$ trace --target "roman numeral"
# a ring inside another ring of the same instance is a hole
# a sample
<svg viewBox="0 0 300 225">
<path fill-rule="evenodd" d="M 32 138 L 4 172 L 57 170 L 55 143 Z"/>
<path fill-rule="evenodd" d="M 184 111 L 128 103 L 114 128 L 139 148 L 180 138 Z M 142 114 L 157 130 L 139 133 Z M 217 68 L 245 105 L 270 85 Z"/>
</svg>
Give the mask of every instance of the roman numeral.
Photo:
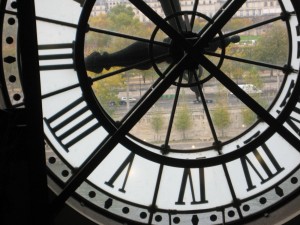
<svg viewBox="0 0 300 225">
<path fill-rule="evenodd" d="M 100 125 L 98 121 L 93 125 L 83 128 L 82 127 L 90 122 L 96 118 L 93 115 L 89 110 L 83 98 L 81 97 L 64 108 L 52 116 L 48 118 L 44 118 L 44 120 L 50 129 L 53 134 L 57 139 L 65 148 L 68 153 L 68 148 L 69 148 L 87 136 L 100 127 Z M 69 138 L 64 144 L 63 145 L 64 140 Z M 75 120 L 80 117 L 84 119 Z M 59 132 L 63 129 L 66 130 L 63 132 Z"/>
<path fill-rule="evenodd" d="M 108 182 L 105 182 L 105 184 L 113 188 L 114 188 L 114 183 L 121 174 L 126 168 L 127 166 L 127 169 L 126 174 L 124 178 L 122 187 L 118 190 L 123 193 L 125 193 L 126 192 L 125 187 L 131 170 L 132 164 L 134 160 L 135 154 L 133 153 L 131 153 L 124 161 L 113 175 Z"/>
<path fill-rule="evenodd" d="M 300 109 L 298 104 L 298 106 L 296 105 L 293 111 L 295 114 L 297 114 L 293 116 L 292 117 L 292 113 L 287 119 L 286 122 L 289 126 L 290 128 L 294 130 L 296 134 L 300 137 Z M 282 112 L 278 110 L 277 109 L 277 113 L 279 114 Z M 298 103 L 300 103 L 300 98 L 299 96 Z M 286 104 L 282 104 L 283 107 Z M 298 119 L 297 117 L 296 119 L 296 116 L 297 115 Z"/>
<path fill-rule="evenodd" d="M 75 69 L 73 54 L 74 50 L 73 52 L 74 44 L 72 43 L 64 43 L 60 44 L 54 44 L 40 45 L 38 46 L 39 54 L 40 69 L 41 71 L 48 70 L 52 70 L 71 69 Z"/>
<path fill-rule="evenodd" d="M 300 120 L 290 115 L 289 118 L 288 117 L 286 121 L 287 123 L 298 135 L 299 137 L 300 135 Z M 300 117 L 300 109 L 296 107 L 293 111 L 294 112 L 298 114 Z"/>
<path fill-rule="evenodd" d="M 192 178 L 191 168 L 185 168 L 183 172 L 183 174 L 180 189 L 178 199 L 178 201 L 174 203 L 177 205 L 185 205 L 184 199 L 185 191 L 186 193 L 186 188 L 189 182 L 189 184 L 192 197 L 192 201 L 191 204 L 199 204 L 208 203 L 207 199 L 206 201 L 205 188 L 205 177 L 204 168 L 199 168 L 199 182 L 200 191 L 199 189 L 200 195 L 200 200 L 197 201 L 195 195 L 195 190 Z"/>
<path fill-rule="evenodd" d="M 268 181 L 273 178 L 282 171 L 285 169 L 279 165 L 275 158 L 265 143 L 261 147 L 264 152 L 266 155 L 269 162 L 270 162 L 268 165 L 266 162 L 266 157 L 264 160 L 264 158 L 256 148 L 252 153 L 256 157 L 251 161 L 248 156 L 249 155 L 246 155 L 240 158 L 244 174 L 246 179 L 247 185 L 248 186 L 247 191 L 249 191 L 255 189 L 256 187 L 253 183 L 250 173 L 250 169 L 252 168 L 252 170 L 257 176 L 261 181 L 261 185 L 262 184 Z M 271 172 L 270 164 L 271 163 L 275 170 L 275 172 Z M 264 171 L 266 175 L 262 175 L 259 171 L 259 170 Z"/>
</svg>

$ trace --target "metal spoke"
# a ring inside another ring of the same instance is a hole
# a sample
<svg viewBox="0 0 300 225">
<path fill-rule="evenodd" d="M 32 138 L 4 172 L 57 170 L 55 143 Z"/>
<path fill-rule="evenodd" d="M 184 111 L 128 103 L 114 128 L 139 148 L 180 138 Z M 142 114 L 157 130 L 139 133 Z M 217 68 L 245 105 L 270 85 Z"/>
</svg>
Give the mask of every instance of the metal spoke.
<svg viewBox="0 0 300 225">
<path fill-rule="evenodd" d="M 183 76 L 183 72 L 179 77 L 178 86 L 177 86 L 174 100 L 171 112 L 168 126 L 165 140 L 164 147 L 167 152 L 168 145 L 169 147 L 169 142 L 172 129 L 175 115 L 177 107 L 180 91 L 180 86 L 182 82 Z"/>
<path fill-rule="evenodd" d="M 237 96 L 239 96 L 240 100 L 246 105 L 261 118 L 265 120 L 268 124 L 272 124 L 271 121 L 273 122 L 273 117 L 259 104 L 253 99 L 245 92 L 233 81 L 222 71 L 203 55 L 199 55 L 199 56 L 198 60 L 201 61 L 201 65 L 208 71 L 212 74 L 214 74 L 214 77 L 224 86 L 230 91 Z"/>
<path fill-rule="evenodd" d="M 192 32 L 192 28 L 191 24 L 189 20 L 189 18 L 187 14 L 184 14 L 184 20 L 185 28 L 186 32 Z"/>
<path fill-rule="evenodd" d="M 36 16 L 36 20 L 39 21 L 41 21 L 55 24 L 60 25 L 61 25 L 74 28 L 78 28 L 78 24 L 75 24 L 62 21 L 51 19 L 42 17 Z"/>
<path fill-rule="evenodd" d="M 256 61 L 248 59 L 241 58 L 232 56 L 224 55 L 218 54 L 220 53 L 210 52 L 205 52 L 206 56 L 207 55 L 218 57 L 220 58 L 223 57 L 223 58 L 238 62 L 240 62 L 248 64 L 260 66 L 268 68 L 273 69 L 284 71 L 286 68 L 284 66 L 280 66 L 268 63 L 260 62 L 261 61 Z"/>
<path fill-rule="evenodd" d="M 133 40 L 142 42 L 151 44 L 167 47 L 171 46 L 170 45 L 170 44 L 166 42 L 162 42 L 139 37 L 131 35 L 123 34 L 125 33 L 115 32 L 111 31 L 97 28 L 91 27 L 90 26 L 89 31 L 92 31 L 96 33 L 104 34 L 117 37 L 124 38 L 129 40 Z"/>
<path fill-rule="evenodd" d="M 193 30 L 196 14 L 199 2 L 199 0 L 195 0 L 193 8 L 192 12 L 193 11 L 190 23 L 190 26 Z"/>
<path fill-rule="evenodd" d="M 223 34 L 224 39 L 226 37 L 227 37 L 235 35 L 243 32 L 248 31 L 252 29 L 260 27 L 271 23 L 274 22 L 281 20 L 285 18 L 285 15 L 280 15 L 280 16 L 269 19 L 262 22 L 261 22 L 254 24 L 251 25 L 234 31 L 226 33 L 227 34 Z"/>
<path fill-rule="evenodd" d="M 65 87 L 61 89 L 55 90 L 57 91 L 50 92 L 46 94 L 44 94 L 42 95 L 42 99 L 48 98 L 61 93 L 71 90 L 75 88 L 77 88 L 81 85 L 79 83 L 77 84 L 71 85 L 67 87 Z"/>
<path fill-rule="evenodd" d="M 175 14 L 176 13 L 181 11 L 180 4 L 178 0 L 163 0 L 159 0 L 161 4 L 161 6 L 166 16 L 171 16 Z M 182 25 L 183 25 L 181 17 L 179 18 L 176 16 L 169 21 L 169 22 L 171 26 L 179 32 L 182 33 Z M 173 2 L 175 1 L 175 3 Z"/>
<path fill-rule="evenodd" d="M 185 49 L 191 50 L 193 48 L 192 47 L 185 39 L 181 34 L 163 19 L 149 6 L 143 1 L 137 0 L 128 0 L 145 15 L 156 25 L 176 43 L 179 44 Z"/>
<path fill-rule="evenodd" d="M 207 105 L 205 97 L 203 93 L 202 88 L 199 83 L 199 79 L 196 72 L 194 71 L 193 70 L 193 75 L 195 79 L 196 83 L 198 83 L 197 87 L 199 92 L 200 97 L 202 102 L 205 114 L 208 121 L 209 126 L 214 140 L 214 144 L 217 148 L 218 150 L 218 146 L 220 142 L 217 136 L 211 116 Z"/>
<path fill-rule="evenodd" d="M 204 29 L 202 30 L 204 30 L 201 34 L 201 36 L 197 42 L 193 47 L 193 49 L 197 49 L 199 47 L 203 47 L 204 49 L 205 44 L 209 43 L 225 25 L 234 15 L 242 6 L 246 1 L 246 0 L 235 1 L 229 0 L 223 5 L 227 7 L 221 9 L 217 15 L 213 23 L 207 23 L 208 27 Z"/>
<path fill-rule="evenodd" d="M 229 3 L 230 5 L 232 0 L 226 0 L 228 1 L 224 4 L 223 5 L 214 15 L 211 19 L 211 21 L 215 21 L 223 12 L 226 7 L 228 7 Z M 207 23 L 201 30 L 199 33 L 199 35 L 201 35 L 208 29 L 211 24 L 212 23 Z"/>
</svg>

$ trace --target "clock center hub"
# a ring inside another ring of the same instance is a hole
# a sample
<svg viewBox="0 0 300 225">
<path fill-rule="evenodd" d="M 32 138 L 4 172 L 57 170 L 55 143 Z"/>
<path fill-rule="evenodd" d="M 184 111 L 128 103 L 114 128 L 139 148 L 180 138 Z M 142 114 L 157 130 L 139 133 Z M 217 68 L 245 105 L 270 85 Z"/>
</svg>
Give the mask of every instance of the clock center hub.
<svg viewBox="0 0 300 225">
<path fill-rule="evenodd" d="M 172 41 L 170 45 L 170 49 L 169 51 L 173 62 L 179 61 L 186 53 L 184 49 L 182 48 L 180 43 L 176 43 Z M 195 33 L 191 32 L 186 32 L 184 33 L 185 39 L 193 47 L 198 40 L 199 39 L 199 35 Z M 186 60 L 185 65 L 185 70 L 195 70 L 199 68 L 199 63 L 195 60 L 193 58 L 189 58 L 189 60 Z M 199 50 L 202 52 L 205 50 Z"/>
</svg>

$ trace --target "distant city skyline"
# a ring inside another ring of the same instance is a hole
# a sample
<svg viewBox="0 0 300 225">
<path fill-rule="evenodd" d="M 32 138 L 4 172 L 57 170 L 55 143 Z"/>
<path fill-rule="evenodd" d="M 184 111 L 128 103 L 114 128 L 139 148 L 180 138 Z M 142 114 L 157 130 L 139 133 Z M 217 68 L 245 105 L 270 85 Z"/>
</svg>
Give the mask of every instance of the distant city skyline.
<svg viewBox="0 0 300 225">
<path fill-rule="evenodd" d="M 281 10 L 277 0 L 248 0 L 238 12 L 237 11 L 236 17 L 245 17 L 262 16 L 266 16 L 274 14 L 280 14 Z M 94 7 L 92 13 L 92 17 L 101 14 L 105 14 L 110 11 L 110 9 L 117 5 L 121 5 L 120 4 L 133 7 L 134 12 L 136 17 L 142 22 L 147 22 L 150 20 L 145 16 L 138 10 L 127 0 L 97 0 Z M 217 11 L 223 5 L 225 1 L 223 0 L 199 0 L 198 7 L 198 11 L 206 15 L 207 16 L 212 17 Z M 157 12 L 160 16 L 165 17 L 164 13 L 158 0 L 145 0 L 151 8 Z M 194 5 L 194 0 L 180 0 L 181 8 L 182 10 L 191 11 Z"/>
</svg>

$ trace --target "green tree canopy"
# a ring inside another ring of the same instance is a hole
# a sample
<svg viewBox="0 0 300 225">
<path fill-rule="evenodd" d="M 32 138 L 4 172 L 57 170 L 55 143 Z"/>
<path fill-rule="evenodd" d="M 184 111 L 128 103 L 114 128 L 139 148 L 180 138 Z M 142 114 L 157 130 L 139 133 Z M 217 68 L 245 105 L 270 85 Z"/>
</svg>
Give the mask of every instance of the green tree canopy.
<svg viewBox="0 0 300 225">
<path fill-rule="evenodd" d="M 244 79 L 245 83 L 253 84 L 253 85 L 259 89 L 262 89 L 264 85 L 263 81 L 260 75 L 259 74 L 258 70 L 254 67 L 253 67 L 245 74 Z"/>
<path fill-rule="evenodd" d="M 286 30 L 287 30 L 285 26 L 282 22 L 277 22 L 275 23 L 274 23 L 267 29 L 265 33 L 261 35 L 257 42 L 257 45 L 255 53 L 256 59 L 262 61 L 279 65 L 283 65 L 287 62 L 288 52 L 288 36 Z"/>
<path fill-rule="evenodd" d="M 246 27 L 252 24 L 253 23 L 251 19 L 249 18 L 233 18 L 224 26 L 223 30 L 226 32 L 235 30 L 239 29 L 243 27 Z"/>
<path fill-rule="evenodd" d="M 222 104 L 217 104 L 217 106 L 213 112 L 212 113 L 212 119 L 214 124 L 217 128 L 222 130 L 222 136 L 224 136 L 224 129 L 230 125 L 230 114 L 227 107 L 226 107 Z"/>
<path fill-rule="evenodd" d="M 240 83 L 243 76 L 244 69 L 241 63 L 231 60 L 227 60 L 225 59 L 222 65 L 222 70 L 227 74 L 233 79 L 234 79 L 236 83 Z M 226 54 L 231 56 L 238 57 L 242 57 L 243 52 L 240 51 L 240 48 L 237 48 L 231 44 L 226 49 Z"/>
<path fill-rule="evenodd" d="M 248 109 L 243 109 L 242 112 L 243 124 L 247 126 L 247 127 L 253 124 L 257 119 L 257 118 L 256 114 L 251 111 L 251 110 L 247 108 Z"/>
<path fill-rule="evenodd" d="M 182 132 L 183 138 L 183 139 L 187 139 L 186 138 L 185 132 L 192 126 L 192 119 L 190 110 L 188 106 L 184 104 L 183 106 L 179 107 L 177 113 L 176 111 L 175 120 L 174 124 L 176 129 Z"/>
<path fill-rule="evenodd" d="M 163 126 L 163 121 L 164 123 L 163 118 L 161 112 L 157 111 L 159 112 L 154 112 L 152 116 L 151 121 L 150 121 L 152 129 L 153 129 L 157 136 L 158 136 L 159 130 L 160 132 Z"/>
<path fill-rule="evenodd" d="M 111 116 L 112 116 L 115 110 L 115 107 L 119 106 L 118 105 L 119 101 L 118 97 L 118 93 L 120 88 L 124 87 L 124 80 L 123 76 L 121 74 L 113 76 L 103 79 L 99 81 L 94 82 L 92 87 L 98 100 L 107 113 Z M 114 108 L 109 103 L 113 102 L 116 104 Z M 93 73 L 89 73 L 92 78 L 94 75 Z M 113 72 L 113 69 L 109 70 Z"/>
<path fill-rule="evenodd" d="M 250 126 L 256 121 L 258 117 L 257 116 L 250 108 L 247 108 L 243 109 L 241 113 L 242 113 L 242 117 L 244 125 L 249 126 Z M 263 107 L 264 107 L 266 110 L 269 105 L 269 103 L 259 94 L 252 94 L 251 97 L 258 103 Z"/>
</svg>

